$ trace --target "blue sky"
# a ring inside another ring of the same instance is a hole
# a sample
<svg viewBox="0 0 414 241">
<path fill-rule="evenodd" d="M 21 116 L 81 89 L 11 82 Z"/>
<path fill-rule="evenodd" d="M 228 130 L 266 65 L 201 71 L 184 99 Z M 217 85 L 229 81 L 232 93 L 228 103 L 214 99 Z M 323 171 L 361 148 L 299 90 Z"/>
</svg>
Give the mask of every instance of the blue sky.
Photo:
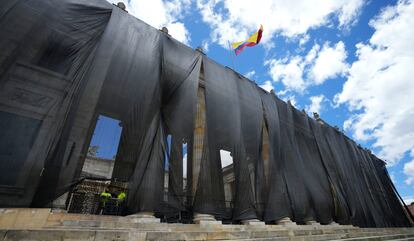
<svg viewBox="0 0 414 241">
<path fill-rule="evenodd" d="M 389 173 L 403 198 L 409 202 L 414 201 L 414 83 L 411 77 L 414 73 L 414 3 L 410 1 L 319 0 L 315 1 L 257 0 L 253 2 L 248 0 L 130 0 L 126 2 L 128 12 L 157 28 L 166 26 L 173 37 L 194 48 L 201 46 L 210 58 L 250 78 L 267 90 L 274 89 L 280 98 L 291 101 L 298 109 L 304 109 L 309 113 L 318 112 L 323 119 L 332 125 L 337 125 L 360 144 L 373 150 L 376 155 L 387 161 Z M 236 58 L 228 48 L 228 43 L 245 40 L 248 36 L 258 30 L 261 23 L 264 27 L 262 42 L 257 46 L 247 49 Z M 110 157 L 116 149 L 112 146 L 110 151 L 100 150 Z M 105 137 L 96 138 L 91 142 L 96 143 Z M 110 131 L 105 136 L 118 136 Z"/>
</svg>

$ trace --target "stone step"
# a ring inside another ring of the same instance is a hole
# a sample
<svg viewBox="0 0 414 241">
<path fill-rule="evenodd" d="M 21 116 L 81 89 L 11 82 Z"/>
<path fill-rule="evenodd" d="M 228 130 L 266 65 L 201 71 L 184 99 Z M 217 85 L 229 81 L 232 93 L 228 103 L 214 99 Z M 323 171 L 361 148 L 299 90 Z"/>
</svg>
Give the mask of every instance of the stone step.
<svg viewBox="0 0 414 241">
<path fill-rule="evenodd" d="M 56 222 L 47 226 L 47 228 L 86 228 L 90 227 L 97 228 L 126 228 L 128 229 L 133 228 L 145 231 L 157 230 L 162 231 L 185 231 L 189 230 L 198 231 L 218 230 L 229 231 L 247 231 L 251 230 L 258 231 L 273 231 L 278 230 L 282 231 L 287 229 L 292 230 L 297 230 L 293 232 L 327 232 L 325 233 L 333 232 L 337 232 L 341 230 L 345 232 L 352 230 L 358 230 L 358 228 L 345 226 L 337 226 L 333 227 L 329 226 L 320 226 L 316 227 L 303 225 L 295 227 L 291 227 L 287 228 L 280 225 L 266 225 L 262 226 L 244 225 L 210 225 L 188 224 L 178 224 L 156 223 L 147 224 L 127 222 L 100 221 L 88 220 L 61 220 L 60 222 Z"/>
<path fill-rule="evenodd" d="M 283 240 L 300 241 L 305 240 L 322 241 L 335 239 L 342 238 L 344 234 L 331 234 L 327 235 L 326 234 L 322 235 L 316 235 L 304 236 L 276 237 L 266 237 L 258 238 L 238 239 L 223 239 L 219 241 L 225 241 L 223 240 L 230 241 L 260 241 L 279 240 Z M 191 240 L 194 241 L 196 240 Z"/>
<path fill-rule="evenodd" d="M 289 239 L 292 240 L 300 240 L 304 239 L 309 240 L 332 240 L 336 239 L 340 240 L 345 239 L 349 239 L 362 238 L 382 236 L 387 237 L 395 237 L 391 235 L 396 235 L 396 232 L 382 231 L 384 232 L 376 230 L 378 231 L 374 232 L 360 232 L 340 233 L 336 233 L 317 235 L 302 235 L 290 236 Z M 253 237 L 245 240 L 259 240 L 263 239 L 268 240 L 273 238 L 268 236 L 268 237 L 263 236 L 261 237 Z M 413 236 L 413 234 L 397 234 L 401 236 L 409 237 Z"/>
<path fill-rule="evenodd" d="M 381 235 L 386 236 L 390 234 L 387 230 L 382 232 L 377 230 L 377 232 L 343 232 L 337 233 L 333 232 L 328 234 L 320 232 L 309 233 L 309 232 L 304 233 L 302 232 L 292 232 L 288 231 L 284 232 L 277 231 L 271 232 L 272 231 L 266 232 L 148 232 L 147 236 L 147 240 L 163 240 L 167 241 L 188 240 L 253 240 L 283 238 L 288 238 L 292 240 L 300 240 L 304 239 L 311 240 L 328 240 L 350 238 L 377 236 Z"/>
<path fill-rule="evenodd" d="M 386 230 L 374 232 L 353 232 L 322 234 L 314 234 L 295 232 L 285 233 L 287 232 L 250 232 L 246 231 L 240 232 L 165 232 L 144 232 L 133 229 L 129 230 L 109 229 L 105 230 L 89 229 L 50 229 L 16 230 L 0 230 L 0 241 L 7 241 L 27 240 L 34 241 L 56 241 L 54 240 L 77 241 L 110 240 L 115 241 L 126 241 L 163 240 L 167 241 L 190 240 L 196 241 L 203 240 L 235 240 L 246 241 L 289 240 L 293 241 L 308 240 L 318 241 L 327 240 L 407 240 L 414 239 L 414 235 L 411 230 L 407 233 L 394 233 L 398 230 Z"/>
<path fill-rule="evenodd" d="M 49 227 L 49 229 L 88 229 L 93 228 L 97 230 L 113 229 L 126 230 L 133 229 L 137 231 L 148 232 L 152 232 L 156 231 L 163 232 L 218 232 L 228 233 L 229 232 L 249 232 L 252 237 L 286 236 L 290 235 L 292 236 L 326 234 L 333 234 L 355 232 L 357 233 L 362 232 L 366 232 L 362 229 L 332 229 L 334 228 L 326 229 L 319 228 L 317 229 L 299 229 L 301 228 L 290 229 L 282 228 L 275 225 L 267 227 L 251 227 L 240 225 L 234 225 L 230 226 L 226 225 L 214 226 L 190 225 L 183 224 L 178 226 L 153 225 L 149 226 L 128 226 L 104 225 L 88 221 L 73 221 L 65 223 L 67 225 L 61 226 Z"/>
<path fill-rule="evenodd" d="M 219 241 L 280 241 L 278 240 L 282 241 L 289 240 L 291 239 L 288 237 L 271 237 L 267 238 L 257 238 L 241 239 L 232 239 L 216 240 Z M 189 241 L 199 241 L 197 240 L 186 240 Z"/>
<path fill-rule="evenodd" d="M 317 235 L 305 236 L 280 237 L 255 238 L 241 239 L 224 239 L 219 241 L 225 241 L 223 240 L 230 241 L 268 241 L 273 240 L 277 241 L 281 240 L 298 241 L 314 241 L 337 240 L 391 240 L 395 241 L 402 240 L 414 240 L 414 235 L 397 234 L 399 235 L 378 235 L 378 232 L 377 235 L 364 235 L 352 238 L 348 238 L 348 235 L 344 234 Z M 195 239 L 190 241 L 196 241 Z"/>
<path fill-rule="evenodd" d="M 372 228 L 362 229 L 360 228 L 341 226 L 332 227 L 326 226 L 313 227 L 302 225 L 288 229 L 279 225 L 253 226 L 245 225 L 209 225 L 205 226 L 196 224 L 169 224 L 165 223 L 139 224 L 130 223 L 105 221 L 73 220 L 64 220 L 61 225 L 48 228 L 66 229 L 65 228 L 74 229 L 72 228 L 85 229 L 93 228 L 97 230 L 114 229 L 124 230 L 135 229 L 143 232 L 147 231 L 149 232 L 153 231 L 172 232 L 204 232 L 208 231 L 213 232 L 242 232 L 247 231 L 251 232 L 251 238 L 269 237 L 269 233 L 274 236 L 287 236 L 289 235 L 294 236 L 307 235 L 328 234 L 369 232 L 378 232 L 379 229 Z M 395 233 L 397 230 L 402 231 L 413 229 L 397 228 L 387 228 L 379 230 L 386 232 Z"/>
<path fill-rule="evenodd" d="M 111 221 L 101 220 L 99 221 L 91 219 L 92 220 L 81 220 L 64 219 L 48 223 L 49 227 L 63 227 L 67 226 L 74 227 L 86 227 L 84 226 L 93 227 L 105 227 L 109 228 L 114 227 L 136 228 L 141 229 L 162 228 L 171 230 L 175 230 L 186 229 L 190 227 L 191 229 L 198 228 L 203 228 L 214 227 L 215 229 L 219 228 L 229 230 L 273 230 L 284 230 L 288 229 L 309 230 L 354 230 L 359 228 L 343 225 L 345 226 L 334 226 L 322 225 L 318 226 L 304 225 L 300 225 L 291 227 L 287 227 L 280 225 L 265 225 L 261 226 L 249 225 L 237 225 L 239 224 L 232 225 L 228 224 L 222 225 L 221 224 L 217 225 L 216 224 L 210 225 L 191 224 L 169 223 L 134 223 L 130 221 L 129 222 L 124 220 L 120 221 Z"/>
<path fill-rule="evenodd" d="M 127 231 L 114 231 L 104 230 L 100 231 L 92 230 L 43 230 L 7 230 L 3 235 L 2 241 L 45 241 L 62 241 L 60 240 L 69 241 L 90 241 L 101 240 L 124 241 L 134 240 L 138 241 L 144 240 L 146 239 L 131 239 L 131 233 Z"/>
<path fill-rule="evenodd" d="M 358 237 L 342 239 L 336 239 L 339 241 L 339 240 L 344 241 L 348 241 L 367 240 L 377 241 L 382 240 L 393 240 L 404 239 L 409 238 L 414 239 L 414 234 L 390 234 L 386 235 L 379 235 L 363 237 Z"/>
<path fill-rule="evenodd" d="M 387 235 L 387 233 L 385 232 L 380 232 L 376 231 L 378 232 L 360 232 L 352 233 L 354 232 L 346 233 L 337 233 L 320 235 L 304 236 L 299 236 L 291 237 L 291 240 L 301 240 L 301 238 L 303 238 L 307 240 L 331 240 L 338 239 L 353 238 L 366 237 L 382 235 Z"/>
<path fill-rule="evenodd" d="M 250 234 L 247 232 L 148 232 L 146 237 L 148 241 L 155 241 L 159 240 L 159 241 L 163 240 L 167 241 L 188 240 L 211 240 L 240 239 L 245 239 L 250 237 Z"/>
<path fill-rule="evenodd" d="M 110 240 L 116 241 L 129 240 L 134 241 L 157 240 L 173 241 L 180 240 L 268 240 L 385 240 L 410 240 L 414 234 L 414 228 L 359 228 L 347 225 L 294 225 L 290 226 L 278 225 L 232 225 L 210 224 L 148 223 L 134 223 L 130 217 L 123 217 L 99 215 L 70 214 L 62 212 L 53 212 L 49 209 L 0 209 L 0 241 L 28 240 L 39 241 L 63 240 L 68 241 Z"/>
</svg>

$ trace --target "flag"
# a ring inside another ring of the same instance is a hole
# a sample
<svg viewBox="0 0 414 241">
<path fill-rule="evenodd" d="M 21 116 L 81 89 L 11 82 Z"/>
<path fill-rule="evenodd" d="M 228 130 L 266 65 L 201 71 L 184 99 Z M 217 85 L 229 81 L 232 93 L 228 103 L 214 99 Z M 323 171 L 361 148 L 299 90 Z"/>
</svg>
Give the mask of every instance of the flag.
<svg viewBox="0 0 414 241">
<path fill-rule="evenodd" d="M 247 47 L 251 47 L 256 45 L 260 42 L 262 35 L 263 30 L 263 26 L 261 25 L 259 30 L 248 38 L 246 41 L 232 43 L 232 47 L 234 50 L 236 55 L 238 55 Z"/>
</svg>

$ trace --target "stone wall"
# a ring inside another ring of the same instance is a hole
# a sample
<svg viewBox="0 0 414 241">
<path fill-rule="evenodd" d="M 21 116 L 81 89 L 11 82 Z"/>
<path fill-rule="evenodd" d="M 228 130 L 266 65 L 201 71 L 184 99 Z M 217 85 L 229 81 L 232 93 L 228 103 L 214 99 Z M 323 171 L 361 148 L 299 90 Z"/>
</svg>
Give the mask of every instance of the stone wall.
<svg viewBox="0 0 414 241">
<path fill-rule="evenodd" d="M 85 177 L 92 177 L 105 178 L 109 179 L 112 177 L 113 167 L 114 169 L 115 160 L 111 159 L 106 159 L 97 157 L 93 157 L 87 156 L 85 159 L 81 175 Z"/>
</svg>

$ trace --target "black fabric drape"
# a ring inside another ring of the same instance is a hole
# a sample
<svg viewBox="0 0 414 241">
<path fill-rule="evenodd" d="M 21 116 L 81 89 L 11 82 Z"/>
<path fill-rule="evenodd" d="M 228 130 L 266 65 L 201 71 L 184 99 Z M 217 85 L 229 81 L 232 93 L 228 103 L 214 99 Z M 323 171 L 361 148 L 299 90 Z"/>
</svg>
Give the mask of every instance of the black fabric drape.
<svg viewBox="0 0 414 241">
<path fill-rule="evenodd" d="M 269 222 L 281 219 L 287 217 L 292 218 L 292 211 L 293 209 L 287 188 L 287 182 L 285 162 L 282 161 L 282 146 L 285 140 L 281 137 L 282 127 L 279 116 L 278 106 L 283 103 L 272 94 L 261 91 L 261 95 L 265 119 L 265 124 L 268 128 L 269 144 L 269 167 L 267 171 L 264 167 L 260 168 L 268 172 L 268 180 L 261 183 L 266 183 L 264 187 L 262 187 L 265 203 L 264 204 L 264 220 Z M 263 166 L 263 160 L 261 160 L 259 165 Z"/>
</svg>

